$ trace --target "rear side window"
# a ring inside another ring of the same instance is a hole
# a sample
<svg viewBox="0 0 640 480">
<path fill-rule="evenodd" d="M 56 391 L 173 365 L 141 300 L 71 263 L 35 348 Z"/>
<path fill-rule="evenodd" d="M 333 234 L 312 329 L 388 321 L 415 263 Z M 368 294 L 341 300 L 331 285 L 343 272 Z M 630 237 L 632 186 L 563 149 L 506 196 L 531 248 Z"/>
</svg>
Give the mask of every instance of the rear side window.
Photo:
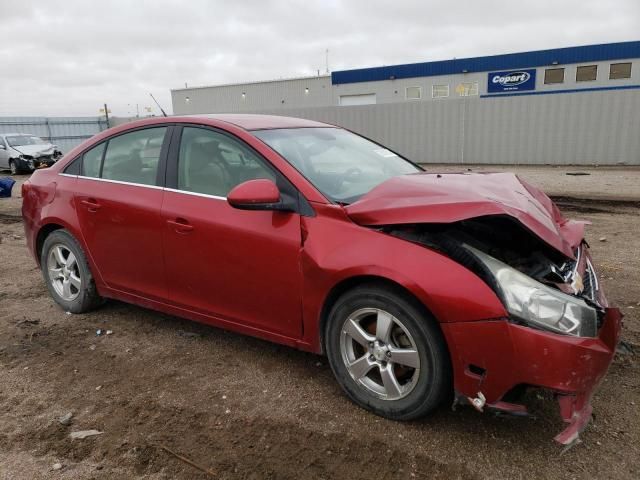
<svg viewBox="0 0 640 480">
<path fill-rule="evenodd" d="M 105 143 L 102 143 L 97 146 L 91 149 L 84 153 L 82 161 L 82 175 L 88 177 L 99 178 L 100 174 L 100 170 L 103 154 L 105 147 Z"/>
<path fill-rule="evenodd" d="M 101 178 L 145 185 L 155 185 L 161 149 L 167 127 L 157 127 L 132 132 L 115 137 L 108 141 L 102 171 Z"/>
</svg>

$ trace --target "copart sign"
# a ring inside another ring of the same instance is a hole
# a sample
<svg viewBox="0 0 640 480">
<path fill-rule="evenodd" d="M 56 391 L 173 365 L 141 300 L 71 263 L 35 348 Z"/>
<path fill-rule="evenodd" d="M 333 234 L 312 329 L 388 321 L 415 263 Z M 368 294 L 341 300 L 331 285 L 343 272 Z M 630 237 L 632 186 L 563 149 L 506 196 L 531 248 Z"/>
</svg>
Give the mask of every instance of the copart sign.
<svg viewBox="0 0 640 480">
<path fill-rule="evenodd" d="M 516 70 L 510 71 L 490 72 L 488 75 L 488 93 L 497 93 L 510 91 L 535 90 L 535 85 L 536 69 L 527 69 L 525 70 Z"/>
</svg>

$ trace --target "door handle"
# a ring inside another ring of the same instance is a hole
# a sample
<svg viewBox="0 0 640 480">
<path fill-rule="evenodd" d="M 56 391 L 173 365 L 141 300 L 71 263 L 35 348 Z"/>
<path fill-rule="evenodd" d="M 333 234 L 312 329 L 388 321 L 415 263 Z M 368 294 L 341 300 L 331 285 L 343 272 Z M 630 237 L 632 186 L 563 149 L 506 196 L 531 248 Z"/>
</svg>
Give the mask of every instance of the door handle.
<svg viewBox="0 0 640 480">
<path fill-rule="evenodd" d="M 95 212 L 102 206 L 93 199 L 89 199 L 87 200 L 81 200 L 80 203 L 87 208 L 89 212 Z"/>
<path fill-rule="evenodd" d="M 185 219 L 181 218 L 177 218 L 174 220 L 167 220 L 167 224 L 174 228 L 177 233 L 185 234 L 190 232 L 193 230 L 193 226 Z"/>
</svg>

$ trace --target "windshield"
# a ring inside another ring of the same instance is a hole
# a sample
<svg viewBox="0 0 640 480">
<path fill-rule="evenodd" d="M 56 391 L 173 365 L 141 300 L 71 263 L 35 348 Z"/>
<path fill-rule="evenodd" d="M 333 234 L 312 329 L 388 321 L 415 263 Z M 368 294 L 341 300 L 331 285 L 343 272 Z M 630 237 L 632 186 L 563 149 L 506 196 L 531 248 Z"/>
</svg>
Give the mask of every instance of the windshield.
<svg viewBox="0 0 640 480">
<path fill-rule="evenodd" d="M 381 183 L 393 177 L 422 171 L 419 167 L 381 146 L 346 130 L 330 127 L 314 128 L 276 129 L 251 132 L 274 149 L 296 168 L 317 188 L 332 201 L 343 203 L 352 203 Z"/>
<path fill-rule="evenodd" d="M 45 144 L 47 143 L 40 138 L 35 136 L 29 135 L 16 135 L 14 136 L 7 136 L 6 139 L 8 141 L 9 145 L 13 147 L 18 146 L 32 145 Z"/>
</svg>

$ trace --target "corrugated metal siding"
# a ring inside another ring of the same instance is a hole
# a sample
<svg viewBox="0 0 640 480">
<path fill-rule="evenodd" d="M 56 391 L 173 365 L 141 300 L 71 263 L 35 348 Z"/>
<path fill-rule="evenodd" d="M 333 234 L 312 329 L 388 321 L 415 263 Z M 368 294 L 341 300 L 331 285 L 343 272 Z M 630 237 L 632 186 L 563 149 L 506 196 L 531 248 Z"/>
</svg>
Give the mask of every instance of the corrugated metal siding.
<svg viewBox="0 0 640 480">
<path fill-rule="evenodd" d="M 591 164 L 612 165 L 619 164 L 640 165 L 640 90 L 620 90 L 554 95 L 477 99 L 452 99 L 440 102 L 413 102 L 343 107 L 329 107 L 268 110 L 256 113 L 271 113 L 311 119 L 343 126 L 384 144 L 415 161 L 429 163 L 476 164 L 523 164 L 544 165 Z"/>
<path fill-rule="evenodd" d="M 317 107 L 331 104 L 331 85 L 329 76 L 321 76 L 295 79 L 289 79 L 263 82 L 182 89 L 171 90 L 173 109 L 174 113 L 179 114 L 188 113 L 229 112 L 248 112 L 259 109 L 291 108 L 295 105 L 301 107 Z"/>
<path fill-rule="evenodd" d="M 107 128 L 106 122 L 103 117 L 0 117 L 0 133 L 8 133 L 12 132 L 25 133 L 29 133 L 50 141 L 58 146 L 64 154 L 88 138 Z"/>
<path fill-rule="evenodd" d="M 572 47 L 480 57 L 377 67 L 332 72 L 331 79 L 332 84 L 342 84 L 388 80 L 392 77 L 398 79 L 431 76 L 460 74 L 465 70 L 469 72 L 483 72 L 497 70 L 509 70 L 530 67 L 550 66 L 555 62 L 562 64 L 605 61 L 640 57 L 640 41 Z"/>
</svg>

